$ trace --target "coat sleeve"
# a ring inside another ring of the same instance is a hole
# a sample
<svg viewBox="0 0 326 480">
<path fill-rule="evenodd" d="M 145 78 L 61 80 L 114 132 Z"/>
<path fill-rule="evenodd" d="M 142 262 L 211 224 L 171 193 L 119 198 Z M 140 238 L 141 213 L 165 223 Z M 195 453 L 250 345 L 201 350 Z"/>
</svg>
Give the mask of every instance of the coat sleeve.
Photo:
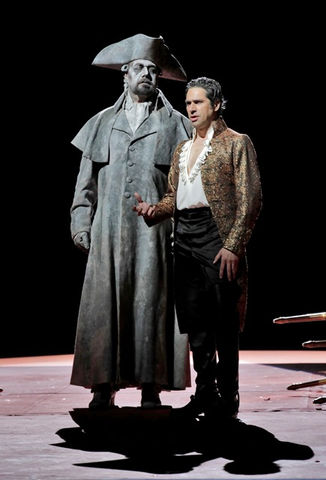
<svg viewBox="0 0 326 480">
<path fill-rule="evenodd" d="M 80 164 L 80 168 L 75 187 L 74 197 L 70 211 L 71 217 L 71 233 L 72 239 L 79 232 L 83 231 L 90 232 L 94 210 L 97 200 L 97 167 L 95 163 L 83 156 Z"/>
<path fill-rule="evenodd" d="M 147 220 L 146 222 L 148 226 L 152 226 L 157 224 L 169 218 L 173 217 L 175 209 L 176 201 L 177 188 L 178 184 L 179 172 L 179 158 L 180 152 L 186 140 L 184 140 L 177 146 L 174 152 L 173 157 L 172 163 L 169 171 L 168 178 L 168 186 L 166 192 L 160 201 L 156 204 L 155 217 L 151 220 Z"/>
<path fill-rule="evenodd" d="M 224 247 L 239 255 L 243 255 L 247 244 L 250 238 L 261 209 L 262 203 L 262 195 L 260 178 L 255 149 L 250 139 L 246 134 L 238 136 L 233 146 L 233 163 L 235 191 L 235 200 L 236 210 L 233 225 L 227 237 L 224 242 Z"/>
</svg>

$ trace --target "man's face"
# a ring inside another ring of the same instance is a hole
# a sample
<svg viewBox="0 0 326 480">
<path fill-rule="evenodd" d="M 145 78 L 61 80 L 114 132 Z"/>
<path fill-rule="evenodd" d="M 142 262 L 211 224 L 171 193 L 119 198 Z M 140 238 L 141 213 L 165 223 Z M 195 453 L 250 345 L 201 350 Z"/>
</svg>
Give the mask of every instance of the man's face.
<svg viewBox="0 0 326 480">
<path fill-rule="evenodd" d="M 189 89 L 186 95 L 186 101 L 185 99 L 187 113 L 190 120 L 195 128 L 208 128 L 212 122 L 217 116 L 217 112 L 220 106 L 220 102 L 216 102 L 216 105 L 212 106 L 210 100 L 207 98 L 205 89 L 201 87 L 194 87 Z"/>
<path fill-rule="evenodd" d="M 126 78 L 131 96 L 137 95 L 143 101 L 147 98 L 151 97 L 155 93 L 157 86 L 158 82 L 159 70 L 157 66 L 152 61 L 141 59 L 140 59 L 130 62 L 128 71 L 126 74 Z"/>
</svg>

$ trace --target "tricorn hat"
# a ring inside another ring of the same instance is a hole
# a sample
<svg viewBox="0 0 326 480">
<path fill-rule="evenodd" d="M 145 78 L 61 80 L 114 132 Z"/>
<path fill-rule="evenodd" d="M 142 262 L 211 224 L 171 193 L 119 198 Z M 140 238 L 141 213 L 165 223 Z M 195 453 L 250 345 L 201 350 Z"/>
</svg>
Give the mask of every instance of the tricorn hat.
<svg viewBox="0 0 326 480">
<path fill-rule="evenodd" d="M 134 60 L 140 59 L 149 60 L 155 63 L 160 69 L 162 73 L 161 78 L 187 82 L 186 73 L 181 65 L 175 57 L 171 54 L 169 49 L 161 36 L 157 38 L 150 37 L 143 34 L 137 34 L 137 35 L 127 38 L 117 43 L 112 44 L 106 47 L 99 52 L 93 61 L 92 65 L 113 69 L 121 69 L 122 65 L 126 64 Z"/>
</svg>

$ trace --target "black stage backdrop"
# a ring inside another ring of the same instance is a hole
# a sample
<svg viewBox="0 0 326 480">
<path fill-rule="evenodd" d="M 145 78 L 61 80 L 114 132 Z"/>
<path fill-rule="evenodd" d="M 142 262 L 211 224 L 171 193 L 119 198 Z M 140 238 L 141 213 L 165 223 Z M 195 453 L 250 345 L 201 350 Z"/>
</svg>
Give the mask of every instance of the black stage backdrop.
<svg viewBox="0 0 326 480">
<path fill-rule="evenodd" d="M 94 2 L 69 13 L 64 7 L 18 10 L 8 16 L 7 38 L 3 44 L 4 118 L 6 152 L 2 162 L 3 170 L 3 256 L 5 292 L 1 328 L 1 357 L 67 354 L 72 352 L 86 257 L 74 246 L 70 237 L 69 214 L 81 153 L 69 143 L 87 119 L 100 110 L 114 103 L 122 91 L 123 85 L 121 72 L 92 66 L 93 57 L 105 46 L 137 33 L 163 37 L 171 50 L 185 68 L 189 79 L 200 76 L 214 77 L 220 82 L 228 102 L 224 117 L 229 127 L 249 135 L 257 150 L 263 186 L 264 206 L 248 248 L 250 275 L 249 305 L 246 328 L 241 337 L 241 349 L 301 349 L 303 341 L 325 339 L 325 321 L 285 325 L 273 325 L 273 318 L 326 311 L 325 302 L 325 96 L 324 49 L 321 6 L 309 9 L 298 5 L 288 13 L 274 4 L 265 4 L 256 9 L 247 6 L 189 6 L 177 14 L 170 6 L 162 6 L 150 13 L 138 12 L 125 5 L 110 9 L 99 2 Z M 184 113 L 184 84 L 162 79 L 160 86 L 174 107 Z"/>
</svg>

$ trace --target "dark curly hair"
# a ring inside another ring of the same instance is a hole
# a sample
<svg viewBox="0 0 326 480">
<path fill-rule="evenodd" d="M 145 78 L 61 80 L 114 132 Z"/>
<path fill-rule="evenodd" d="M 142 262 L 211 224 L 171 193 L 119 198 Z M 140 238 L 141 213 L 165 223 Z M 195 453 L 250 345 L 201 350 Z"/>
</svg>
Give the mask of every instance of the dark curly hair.
<svg viewBox="0 0 326 480">
<path fill-rule="evenodd" d="M 219 111 L 221 116 L 224 110 L 225 110 L 227 101 L 224 97 L 221 86 L 216 80 L 210 78 L 204 77 L 200 77 L 191 80 L 187 83 L 185 92 L 187 95 L 188 89 L 196 87 L 200 87 L 206 90 L 206 97 L 210 100 L 212 107 L 217 99 L 220 103 L 220 107 Z"/>
</svg>

